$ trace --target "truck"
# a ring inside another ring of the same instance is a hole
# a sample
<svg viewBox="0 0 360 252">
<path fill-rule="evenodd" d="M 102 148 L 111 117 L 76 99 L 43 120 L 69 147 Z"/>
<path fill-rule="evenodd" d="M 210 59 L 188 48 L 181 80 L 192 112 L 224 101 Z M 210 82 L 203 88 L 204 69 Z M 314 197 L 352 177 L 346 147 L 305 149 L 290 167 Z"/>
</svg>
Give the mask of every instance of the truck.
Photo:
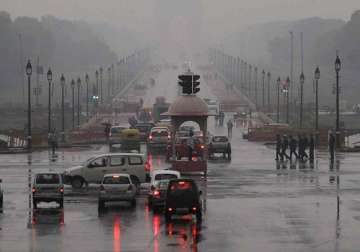
<svg viewBox="0 0 360 252">
<path fill-rule="evenodd" d="M 167 116 L 160 115 L 163 113 L 167 112 L 170 105 L 170 104 L 166 102 L 165 97 L 156 97 L 156 100 L 153 106 L 153 119 L 154 123 L 156 123 L 163 119 L 167 119 Z"/>
</svg>

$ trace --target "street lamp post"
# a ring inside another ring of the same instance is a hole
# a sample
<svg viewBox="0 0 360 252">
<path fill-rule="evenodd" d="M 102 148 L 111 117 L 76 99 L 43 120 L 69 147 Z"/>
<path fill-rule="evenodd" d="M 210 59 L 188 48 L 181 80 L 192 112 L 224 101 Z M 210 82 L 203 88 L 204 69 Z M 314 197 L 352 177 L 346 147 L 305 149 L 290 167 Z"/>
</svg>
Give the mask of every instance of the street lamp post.
<svg viewBox="0 0 360 252">
<path fill-rule="evenodd" d="M 341 62 L 339 57 L 337 54 L 335 62 L 336 80 L 336 147 L 339 148 L 340 148 L 340 140 L 339 136 L 340 132 L 339 133 L 340 128 L 339 117 L 339 90 L 339 73 L 341 69 Z"/>
<path fill-rule="evenodd" d="M 267 88 L 268 90 L 267 95 L 268 109 L 268 113 L 272 112 L 271 111 L 270 98 L 270 89 L 271 73 L 269 72 L 267 73 L 268 83 Z"/>
<path fill-rule="evenodd" d="M 302 72 L 300 76 L 300 116 L 299 127 L 302 128 L 303 122 L 303 87 L 305 79 L 304 73 Z"/>
<path fill-rule="evenodd" d="M 286 100 L 286 123 L 289 124 L 289 98 L 290 82 L 290 77 L 287 77 L 286 82 L 287 87 Z"/>
<path fill-rule="evenodd" d="M 62 143 L 65 143 L 65 119 L 64 104 L 64 100 L 65 78 L 63 74 L 62 74 L 60 79 L 61 89 L 61 112 L 62 124 L 61 139 Z"/>
<path fill-rule="evenodd" d="M 102 105 L 103 101 L 103 69 L 101 66 L 99 70 L 100 72 L 100 102 Z"/>
<path fill-rule="evenodd" d="M 80 92 L 81 84 L 81 80 L 79 77 L 77 80 L 77 127 L 80 128 Z"/>
<path fill-rule="evenodd" d="M 280 77 L 278 77 L 277 82 L 277 111 L 276 120 L 278 124 L 280 119 L 279 117 L 280 117 L 279 113 L 280 113 L 279 109 L 280 97 L 280 84 L 281 80 Z"/>
<path fill-rule="evenodd" d="M 75 82 L 73 78 L 71 82 L 72 94 L 72 128 L 74 131 L 75 127 L 75 93 L 74 95 L 75 91 Z"/>
<path fill-rule="evenodd" d="M 258 73 L 258 69 L 259 68 L 255 67 L 254 71 L 255 77 L 254 76 L 255 81 L 254 79 L 255 83 L 254 81 L 255 96 L 255 104 L 257 110 L 258 104 L 258 94 L 257 89 Z"/>
<path fill-rule="evenodd" d="M 247 83 L 247 62 L 244 62 L 244 91 L 246 91 L 247 88 L 246 89 Z M 246 93 L 248 92 L 246 92 L 244 92 Z"/>
<path fill-rule="evenodd" d="M 249 75 L 248 80 L 249 78 L 248 83 L 248 97 L 251 101 L 251 79 L 252 71 L 252 67 L 249 63 Z"/>
<path fill-rule="evenodd" d="M 26 73 L 28 77 L 28 109 L 27 113 L 28 119 L 28 123 L 27 128 L 28 126 L 27 142 L 27 146 L 28 152 L 31 152 L 32 145 L 32 141 L 31 122 L 31 84 L 32 66 L 30 60 L 28 60 L 28 62 L 26 66 Z"/>
<path fill-rule="evenodd" d="M 111 69 L 109 66 L 107 70 L 108 70 L 108 99 L 110 99 L 111 89 Z"/>
<path fill-rule="evenodd" d="M 315 71 L 315 82 L 316 80 L 315 87 L 315 127 L 316 131 L 318 130 L 319 126 L 318 118 L 319 116 L 319 110 L 318 93 L 318 84 L 320 77 L 320 71 L 318 66 Z"/>
<path fill-rule="evenodd" d="M 99 95 L 99 73 L 97 69 L 95 73 L 96 81 L 96 85 L 97 95 Z"/>
<path fill-rule="evenodd" d="M 88 88 L 89 82 L 89 77 L 87 73 L 86 73 L 85 77 L 86 87 L 86 115 L 88 121 L 89 119 L 89 86 Z"/>
<path fill-rule="evenodd" d="M 265 70 L 263 70 L 262 73 L 262 106 L 264 110 L 265 107 Z"/>
<path fill-rule="evenodd" d="M 48 140 L 50 140 L 51 134 L 52 133 L 51 130 L 51 88 L 52 76 L 52 72 L 50 68 L 49 69 L 47 73 L 48 87 Z"/>
</svg>

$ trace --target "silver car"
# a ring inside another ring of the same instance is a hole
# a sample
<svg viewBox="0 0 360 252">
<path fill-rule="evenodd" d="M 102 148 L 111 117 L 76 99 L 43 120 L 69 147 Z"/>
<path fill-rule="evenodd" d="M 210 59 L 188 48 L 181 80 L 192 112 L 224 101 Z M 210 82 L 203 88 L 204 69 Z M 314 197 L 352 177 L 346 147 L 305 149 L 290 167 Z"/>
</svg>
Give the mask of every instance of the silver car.
<svg viewBox="0 0 360 252">
<path fill-rule="evenodd" d="M 105 208 L 105 202 L 122 201 L 126 201 L 130 202 L 132 206 L 136 206 L 136 194 L 137 190 L 136 186 L 131 179 L 130 174 L 105 174 L 101 183 L 98 201 L 98 207 L 100 211 Z"/>
<path fill-rule="evenodd" d="M 62 177 L 59 173 L 50 172 L 45 173 L 40 173 L 36 174 L 34 180 L 32 190 L 33 202 L 33 206 L 35 210 L 37 207 L 37 203 L 42 202 L 57 202 L 60 208 L 63 208 L 64 196 L 64 187 Z"/>
</svg>

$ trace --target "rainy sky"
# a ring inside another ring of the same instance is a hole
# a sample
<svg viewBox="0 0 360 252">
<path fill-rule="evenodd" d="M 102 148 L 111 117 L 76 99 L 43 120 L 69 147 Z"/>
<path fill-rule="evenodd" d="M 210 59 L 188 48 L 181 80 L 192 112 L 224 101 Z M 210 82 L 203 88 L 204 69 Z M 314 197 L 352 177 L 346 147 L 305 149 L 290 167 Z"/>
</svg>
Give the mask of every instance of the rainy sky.
<svg viewBox="0 0 360 252">
<path fill-rule="evenodd" d="M 4 0 L 0 0 L 0 9 L 10 12 L 13 17 L 22 15 L 39 17 L 48 14 L 71 19 L 84 19 L 90 21 L 95 21 L 108 22 L 116 25 L 123 26 L 140 31 L 147 30 L 152 24 L 159 24 L 154 21 L 154 17 L 159 14 L 156 11 L 164 1 L 168 2 L 167 7 L 172 6 L 175 8 L 180 4 L 191 8 L 193 2 L 200 1 L 202 5 L 201 16 L 206 30 L 229 30 L 230 32 L 235 23 L 237 26 L 279 20 L 292 20 L 307 17 L 311 17 L 316 16 L 328 18 L 337 18 L 348 20 L 352 12 L 360 8 L 360 0 L 250 0 L 100 0 Z M 167 11 L 165 7 L 163 11 Z M 174 10 L 169 10 L 170 13 Z"/>
</svg>

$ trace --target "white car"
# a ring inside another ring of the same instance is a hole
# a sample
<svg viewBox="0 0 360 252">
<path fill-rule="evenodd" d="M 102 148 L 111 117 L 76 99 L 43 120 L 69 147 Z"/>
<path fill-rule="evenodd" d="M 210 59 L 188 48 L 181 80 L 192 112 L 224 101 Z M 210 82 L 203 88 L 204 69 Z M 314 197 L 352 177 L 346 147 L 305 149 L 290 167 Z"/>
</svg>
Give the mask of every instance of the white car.
<svg viewBox="0 0 360 252">
<path fill-rule="evenodd" d="M 57 202 L 61 208 L 63 208 L 64 196 L 64 187 L 61 174 L 53 172 L 47 172 L 45 173 L 40 173 L 36 174 L 34 178 L 32 190 L 33 204 L 34 209 L 38 208 L 37 207 L 37 203 L 42 202 Z"/>
<path fill-rule="evenodd" d="M 95 183 L 100 184 L 105 174 L 122 173 L 129 174 L 133 182 L 138 186 L 142 183 L 146 182 L 147 177 L 149 177 L 150 166 L 145 159 L 144 154 L 132 153 L 110 153 L 108 154 L 104 154 L 93 157 L 84 162 L 82 165 L 73 167 L 66 169 L 64 175 L 66 181 L 71 183 L 72 187 L 78 189 L 82 187 L 84 183 Z"/>
<path fill-rule="evenodd" d="M 167 188 L 168 182 L 172 179 L 179 179 L 181 176 L 180 172 L 171 170 L 156 170 L 152 172 L 151 176 L 150 187 L 150 191 L 148 197 L 148 204 L 153 210 L 155 212 L 161 207 L 163 207 L 165 202 Z"/>
<path fill-rule="evenodd" d="M 105 207 L 105 203 L 107 202 L 122 201 L 126 201 L 130 202 L 132 206 L 136 206 L 136 195 L 137 189 L 131 178 L 129 174 L 106 174 L 103 178 L 101 183 L 98 201 L 98 205 L 99 211 Z"/>
<path fill-rule="evenodd" d="M 169 129 L 166 127 L 155 127 L 153 128 L 152 128 L 149 134 L 148 141 L 148 147 L 152 148 L 157 147 L 162 147 L 166 148 L 166 147 L 169 142 L 171 138 L 171 134 Z"/>
</svg>

